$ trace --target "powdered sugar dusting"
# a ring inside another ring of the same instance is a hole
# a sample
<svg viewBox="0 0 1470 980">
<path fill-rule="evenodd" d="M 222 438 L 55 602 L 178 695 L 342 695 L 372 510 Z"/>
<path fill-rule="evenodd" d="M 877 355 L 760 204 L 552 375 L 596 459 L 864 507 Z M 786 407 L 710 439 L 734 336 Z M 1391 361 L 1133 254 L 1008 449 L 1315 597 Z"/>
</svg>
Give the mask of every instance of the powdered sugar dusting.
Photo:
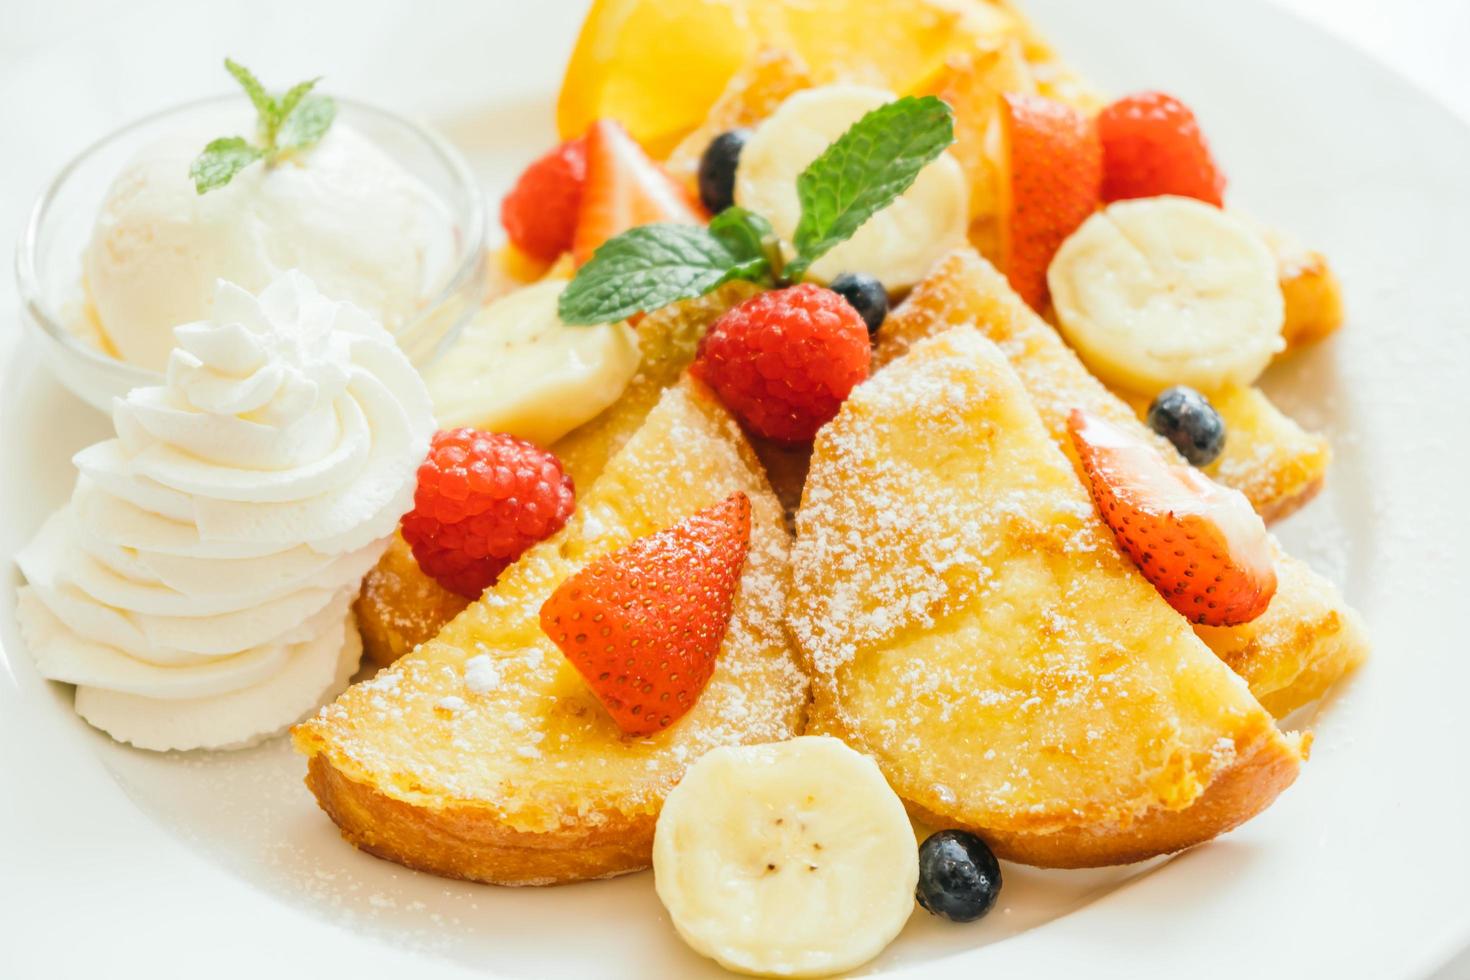
<svg viewBox="0 0 1470 980">
<path fill-rule="evenodd" d="M 500 681 L 500 676 L 491 657 L 481 654 L 470 658 L 464 665 L 464 681 L 467 688 L 475 694 L 485 694 L 495 688 Z"/>
<path fill-rule="evenodd" d="M 1234 757 L 1236 733 L 1270 724 L 1245 688 L 1118 552 L 1087 495 L 1000 351 L 967 326 L 923 342 L 858 388 L 818 440 L 797 529 L 789 626 L 814 667 L 818 711 L 876 756 L 899 794 L 933 812 L 982 826 L 1047 828 L 1131 818 L 1153 806 L 1186 804 Z"/>
<path fill-rule="evenodd" d="M 565 530 L 527 553 L 493 588 L 434 639 L 327 708 L 302 739 L 322 746 L 339 766 L 365 774 L 408 802 L 450 799 L 493 809 L 506 823 L 528 832 L 589 824 L 613 815 L 654 808 L 689 763 L 716 745 L 775 740 L 795 735 L 804 711 L 808 681 L 796 664 L 781 622 L 789 585 L 789 542 L 780 505 L 765 483 L 735 423 L 699 389 L 688 384 L 672 389 L 584 496 Z M 752 537 L 730 624 L 713 677 L 691 712 L 666 731 L 645 739 L 625 740 L 573 668 L 539 628 L 539 605 L 564 578 L 582 565 L 637 538 L 668 526 L 739 488 L 752 503 Z"/>
</svg>

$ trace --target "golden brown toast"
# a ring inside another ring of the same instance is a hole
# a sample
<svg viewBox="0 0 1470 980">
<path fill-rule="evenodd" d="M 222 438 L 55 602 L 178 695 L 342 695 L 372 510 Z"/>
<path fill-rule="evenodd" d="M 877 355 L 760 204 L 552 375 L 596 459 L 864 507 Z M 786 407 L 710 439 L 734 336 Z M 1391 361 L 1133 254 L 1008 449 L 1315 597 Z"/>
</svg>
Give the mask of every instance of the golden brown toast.
<svg viewBox="0 0 1470 980">
<path fill-rule="evenodd" d="M 365 577 L 355 605 L 365 652 L 377 664 L 385 666 L 437 634 L 443 626 L 467 606 L 471 600 L 446 589 L 422 571 L 403 536 L 396 532 L 383 555 Z"/>
<path fill-rule="evenodd" d="M 1302 562 L 1289 557 L 1276 546 L 1277 593 L 1265 614 L 1252 622 L 1230 628 L 1197 626 L 1196 632 L 1233 669 L 1245 679 L 1260 702 L 1279 719 L 1324 695 L 1336 682 L 1359 666 L 1368 656 L 1369 645 L 1365 627 L 1358 613 L 1346 605 L 1335 587 Z"/>
<path fill-rule="evenodd" d="M 789 539 L 780 508 L 738 426 L 705 389 L 688 380 L 667 392 L 579 502 L 567 527 L 523 555 L 482 598 L 449 623 L 439 635 L 293 730 L 296 748 L 310 758 L 307 783 L 347 840 L 375 855 L 435 874 L 503 884 L 545 884 L 620 874 L 648 865 L 654 824 L 663 799 L 690 763 L 715 746 L 792 738 L 802 727 L 808 684 L 781 625 L 789 583 Z M 589 562 L 647 534 L 661 530 L 738 490 L 748 494 L 753 512 L 750 550 L 714 676 L 690 712 L 669 728 L 649 738 L 627 739 L 539 625 L 539 607 L 563 580 Z"/>
<path fill-rule="evenodd" d="M 1259 223 L 1252 223 L 1276 256 L 1279 282 L 1283 296 L 1285 313 L 1282 334 L 1287 343 L 1286 352 L 1317 342 L 1332 334 L 1343 324 L 1345 315 L 1340 283 L 1322 254 L 1303 247 L 1279 231 Z"/>
<path fill-rule="evenodd" d="M 1012 291 L 1004 277 L 974 251 L 959 250 L 946 257 L 884 323 L 874 360 L 880 364 L 892 361 L 919 341 L 961 324 L 972 324 L 1004 351 L 1030 394 L 1052 439 L 1073 455 L 1065 418 L 1072 407 L 1082 407 L 1158 445 L 1162 451 L 1177 459 L 1175 449 L 1141 423 L 1131 408 L 1093 377 L 1059 335 Z M 1205 642 L 1252 684 L 1253 691 L 1279 716 L 1319 697 L 1332 683 L 1355 668 L 1367 655 L 1367 640 L 1361 621 L 1331 584 L 1277 548 L 1278 591 L 1267 611 L 1252 623 L 1229 629 L 1198 629 Z M 1222 410 L 1231 428 L 1240 420 Z M 1224 479 L 1218 464 L 1211 474 Z"/>
<path fill-rule="evenodd" d="M 564 436 L 551 447 L 571 476 L 579 493 L 592 485 L 611 456 L 636 432 L 665 389 L 676 383 L 693 358 L 699 340 L 710 323 L 731 306 L 754 293 L 755 287 L 745 283 L 732 283 L 707 296 L 671 305 L 645 317 L 638 326 L 641 366 L 619 399 L 591 420 Z M 386 666 L 434 635 L 469 602 L 443 588 L 421 571 L 403 537 L 396 534 L 382 558 L 365 578 L 356 608 L 362 625 L 365 651 L 376 662 Z"/>
<path fill-rule="evenodd" d="M 897 793 L 934 825 L 967 828 L 985 836 L 1003 857 L 1042 866 L 1075 867 L 1130 862 L 1200 843 L 1254 816 L 1294 779 L 1303 754 L 1299 737 L 1281 734 L 1242 680 L 1211 652 L 1122 554 L 1003 354 L 971 327 L 961 326 L 920 344 L 853 392 L 835 419 L 818 434 L 798 523 L 788 624 L 813 671 L 814 722 L 874 756 Z"/>
</svg>

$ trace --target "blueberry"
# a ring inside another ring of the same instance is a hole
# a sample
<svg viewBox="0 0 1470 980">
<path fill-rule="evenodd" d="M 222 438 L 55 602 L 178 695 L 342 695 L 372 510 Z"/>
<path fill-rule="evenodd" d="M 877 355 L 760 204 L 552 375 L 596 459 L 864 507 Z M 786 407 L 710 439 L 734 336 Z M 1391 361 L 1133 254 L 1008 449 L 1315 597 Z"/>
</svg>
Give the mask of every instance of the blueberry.
<svg viewBox="0 0 1470 980">
<path fill-rule="evenodd" d="M 932 913 L 959 922 L 969 922 L 984 916 L 994 905 L 1002 886 L 1000 866 L 990 848 L 977 836 L 961 830 L 945 830 L 934 833 L 921 844 L 919 850 L 919 879 L 916 896 L 920 905 Z"/>
<path fill-rule="evenodd" d="M 829 288 L 843 297 L 857 311 L 864 321 L 871 336 L 875 336 L 885 319 L 889 308 L 887 292 L 879 280 L 872 276 L 861 273 L 843 273 L 832 280 Z"/>
<path fill-rule="evenodd" d="M 1202 394 L 1188 386 L 1175 386 L 1162 391 L 1150 405 L 1147 418 L 1148 424 L 1154 431 L 1168 439 L 1191 464 L 1201 468 L 1214 461 L 1224 448 L 1226 433 L 1224 422 L 1216 410 Z"/>
<path fill-rule="evenodd" d="M 735 129 L 723 133 L 713 139 L 702 155 L 698 171 L 698 187 L 701 201 L 711 215 L 717 214 L 733 204 L 736 173 L 740 155 L 751 134 L 749 129 Z"/>
</svg>

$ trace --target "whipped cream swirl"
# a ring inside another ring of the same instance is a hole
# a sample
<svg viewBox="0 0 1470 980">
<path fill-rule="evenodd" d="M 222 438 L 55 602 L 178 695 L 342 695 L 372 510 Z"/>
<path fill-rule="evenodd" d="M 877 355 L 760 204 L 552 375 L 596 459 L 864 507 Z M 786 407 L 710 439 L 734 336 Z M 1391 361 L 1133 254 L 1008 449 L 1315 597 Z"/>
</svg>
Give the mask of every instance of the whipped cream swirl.
<svg viewBox="0 0 1470 980">
<path fill-rule="evenodd" d="M 137 389 L 114 403 L 115 438 L 87 447 L 73 458 L 80 473 L 70 503 L 52 516 L 17 560 L 29 583 L 20 601 L 21 624 L 40 670 L 48 678 L 78 685 L 77 710 L 116 737 L 149 748 L 221 747 L 251 742 L 295 721 L 351 676 L 360 648 L 350 608 L 362 577 L 380 556 L 401 515 L 411 507 L 416 469 L 426 453 L 433 423 L 426 387 L 385 329 L 356 307 L 324 298 L 304 275 L 293 270 L 256 296 L 220 281 L 211 320 L 177 327 L 164 385 Z"/>
</svg>

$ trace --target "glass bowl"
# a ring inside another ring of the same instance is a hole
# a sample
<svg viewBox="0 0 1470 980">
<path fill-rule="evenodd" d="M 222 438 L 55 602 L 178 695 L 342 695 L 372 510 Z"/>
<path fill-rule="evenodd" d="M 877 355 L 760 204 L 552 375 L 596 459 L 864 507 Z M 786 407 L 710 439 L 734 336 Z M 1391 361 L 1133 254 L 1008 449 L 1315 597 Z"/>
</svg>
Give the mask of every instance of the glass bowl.
<svg viewBox="0 0 1470 980">
<path fill-rule="evenodd" d="M 36 338 L 48 366 L 63 385 L 92 406 L 110 412 L 112 400 L 135 387 L 162 383 L 162 374 L 126 363 L 85 339 L 74 325 L 85 322 L 86 305 L 82 287 L 82 258 L 102 203 L 115 178 L 143 147 L 178 132 L 234 133 L 252 131 L 254 113 L 244 96 L 231 95 L 203 99 L 146 116 L 98 140 L 62 169 L 34 205 L 16 251 L 16 276 L 24 326 Z M 435 133 L 395 114 L 338 97 L 338 120 L 351 126 L 425 184 L 441 200 L 450 223 L 449 254 L 434 259 L 437 281 L 426 290 L 424 306 L 395 330 L 395 338 L 414 364 L 421 369 L 443 350 L 478 307 L 485 288 L 486 209 L 477 183 L 460 153 Z"/>
</svg>

